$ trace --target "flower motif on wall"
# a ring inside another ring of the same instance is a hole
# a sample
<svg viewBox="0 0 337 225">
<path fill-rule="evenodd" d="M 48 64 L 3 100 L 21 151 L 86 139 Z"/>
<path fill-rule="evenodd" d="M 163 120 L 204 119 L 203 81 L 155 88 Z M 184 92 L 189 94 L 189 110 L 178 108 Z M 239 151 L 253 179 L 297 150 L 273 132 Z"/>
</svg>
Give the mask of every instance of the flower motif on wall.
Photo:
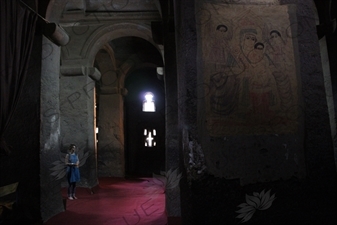
<svg viewBox="0 0 337 225">
<path fill-rule="evenodd" d="M 67 153 L 60 153 L 59 158 L 59 160 L 55 161 L 52 163 L 53 167 L 49 170 L 53 171 L 50 175 L 55 177 L 56 179 L 57 180 L 62 179 L 66 174 L 66 169 L 65 158 Z M 89 151 L 85 153 L 84 152 L 83 150 L 79 150 L 78 153 L 79 163 L 80 161 L 79 167 L 83 166 L 86 162 L 87 159 L 89 155 Z"/>
<path fill-rule="evenodd" d="M 153 173 L 154 182 L 159 185 L 166 189 L 165 190 L 169 189 L 173 189 L 178 186 L 179 183 L 182 175 L 182 173 L 179 173 L 178 175 L 178 169 L 172 170 L 173 169 L 169 169 L 167 172 L 163 171 L 160 172 L 160 175 L 154 174 Z"/>
<path fill-rule="evenodd" d="M 252 196 L 246 194 L 246 203 L 243 203 L 237 206 L 241 208 L 241 209 L 235 212 L 240 213 L 236 218 L 242 218 L 241 223 L 246 222 L 251 219 L 256 210 L 265 210 L 271 207 L 272 203 L 276 198 L 274 193 L 271 197 L 270 194 L 270 190 L 266 192 L 264 190 L 260 193 L 254 192 Z"/>
</svg>

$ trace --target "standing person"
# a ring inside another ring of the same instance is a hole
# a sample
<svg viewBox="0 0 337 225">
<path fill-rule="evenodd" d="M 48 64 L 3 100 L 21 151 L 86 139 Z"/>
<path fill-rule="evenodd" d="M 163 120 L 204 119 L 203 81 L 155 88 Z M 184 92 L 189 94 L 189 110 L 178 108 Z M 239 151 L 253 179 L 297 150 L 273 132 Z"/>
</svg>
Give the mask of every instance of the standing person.
<svg viewBox="0 0 337 225">
<path fill-rule="evenodd" d="M 67 178 L 69 186 L 68 187 L 68 199 L 71 200 L 77 199 L 76 195 L 75 197 L 76 181 L 77 183 L 80 179 L 79 164 L 79 159 L 75 151 L 76 151 L 76 146 L 73 144 L 71 144 L 68 149 L 69 153 L 67 154 L 65 158 L 65 162 L 67 166 Z"/>
</svg>

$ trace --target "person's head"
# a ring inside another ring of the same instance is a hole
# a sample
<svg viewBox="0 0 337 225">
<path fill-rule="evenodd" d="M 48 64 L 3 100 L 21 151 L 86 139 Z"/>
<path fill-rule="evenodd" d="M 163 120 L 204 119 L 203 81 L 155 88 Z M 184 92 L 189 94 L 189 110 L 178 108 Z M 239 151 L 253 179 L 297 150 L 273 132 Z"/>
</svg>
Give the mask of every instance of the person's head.
<svg viewBox="0 0 337 225">
<path fill-rule="evenodd" d="M 250 48 L 252 48 L 256 42 L 257 40 L 255 35 L 253 34 L 251 34 L 247 33 L 244 38 L 244 46 L 246 46 Z"/>
<path fill-rule="evenodd" d="M 221 24 L 217 26 L 216 30 L 222 32 L 227 32 L 228 30 L 227 26 Z"/>
<path fill-rule="evenodd" d="M 74 153 L 76 149 L 76 145 L 74 144 L 70 144 L 68 151 L 71 153 Z"/>
<path fill-rule="evenodd" d="M 270 30 L 270 38 L 276 38 L 281 37 L 281 36 L 280 32 L 276 30 L 272 30 L 271 32 Z"/>
<path fill-rule="evenodd" d="M 257 42 L 254 46 L 254 50 L 250 51 L 248 55 L 248 58 L 250 62 L 254 64 L 259 62 L 263 59 L 264 55 L 264 44 L 260 42 Z"/>
<path fill-rule="evenodd" d="M 257 41 L 257 33 L 255 29 L 244 29 L 240 31 L 240 40 L 242 49 L 249 50 L 253 50 L 254 48 L 254 46 Z"/>
<path fill-rule="evenodd" d="M 254 49 L 263 50 L 264 48 L 264 44 L 260 42 L 259 42 L 254 45 Z"/>
<path fill-rule="evenodd" d="M 273 43 L 280 43 L 282 41 L 280 32 L 276 30 L 272 30 L 270 33 L 270 42 Z"/>
</svg>

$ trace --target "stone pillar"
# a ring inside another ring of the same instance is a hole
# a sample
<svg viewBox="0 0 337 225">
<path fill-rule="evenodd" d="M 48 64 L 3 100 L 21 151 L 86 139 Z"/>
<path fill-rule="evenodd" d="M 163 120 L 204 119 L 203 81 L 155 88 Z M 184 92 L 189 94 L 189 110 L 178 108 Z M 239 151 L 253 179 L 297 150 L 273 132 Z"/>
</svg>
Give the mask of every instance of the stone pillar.
<svg viewBox="0 0 337 225">
<path fill-rule="evenodd" d="M 99 75 L 99 72 L 93 68 L 79 67 L 70 67 L 62 66 L 61 71 L 62 75 L 60 78 L 60 104 L 61 126 L 61 151 L 66 154 L 70 144 L 75 144 L 78 148 L 78 154 L 80 162 L 81 181 L 77 185 L 90 188 L 98 184 L 97 177 L 96 159 L 95 116 L 95 81 L 90 78 Z"/>
<path fill-rule="evenodd" d="M 123 102 L 121 85 L 119 84 L 120 76 L 118 76 L 117 71 L 111 59 L 113 52 L 109 46 L 105 46 L 104 51 L 100 51 L 96 56 L 96 62 L 98 68 L 102 74 L 97 92 L 98 96 L 98 113 L 97 117 L 98 133 L 97 137 L 98 139 L 98 156 L 98 177 L 124 177 L 125 173 L 124 147 L 124 143 Z"/>
<path fill-rule="evenodd" d="M 165 67 L 165 73 L 164 77 L 165 81 L 166 117 L 166 167 L 166 171 L 173 170 L 177 170 L 177 174 L 181 173 L 180 164 L 181 157 L 180 154 L 179 134 L 178 119 L 178 103 L 177 84 L 176 57 L 175 32 L 174 28 L 173 7 L 173 1 L 166 1 L 164 6 L 161 8 L 171 8 L 170 12 L 163 11 L 163 17 L 167 19 L 163 26 L 164 26 L 164 53 L 165 65 L 170 65 Z M 172 189 L 166 189 L 166 211 L 168 218 L 168 224 L 180 224 L 181 211 L 180 198 L 180 185 Z"/>
<path fill-rule="evenodd" d="M 64 209 L 61 192 L 61 184 L 60 180 L 56 180 L 51 174 L 51 169 L 55 160 L 59 159 L 60 147 L 60 131 L 59 94 L 60 48 L 50 42 L 47 38 L 43 38 L 42 53 L 41 78 L 41 117 L 40 140 L 40 177 L 41 215 L 43 222 L 60 212 L 64 211 Z"/>
<path fill-rule="evenodd" d="M 99 97 L 99 116 L 98 126 L 99 130 L 98 137 L 98 173 L 99 177 L 124 177 L 125 173 L 125 169 L 124 150 L 124 135 L 123 112 L 123 99 L 121 94 L 115 87 L 110 89 L 103 89 Z"/>
</svg>

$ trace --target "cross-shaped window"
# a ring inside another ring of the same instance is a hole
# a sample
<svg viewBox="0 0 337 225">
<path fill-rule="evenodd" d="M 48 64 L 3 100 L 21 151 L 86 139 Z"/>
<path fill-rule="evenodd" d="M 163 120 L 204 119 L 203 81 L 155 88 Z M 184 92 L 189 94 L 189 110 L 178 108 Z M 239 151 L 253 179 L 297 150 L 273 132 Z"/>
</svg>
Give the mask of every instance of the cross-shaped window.
<svg viewBox="0 0 337 225">
<path fill-rule="evenodd" d="M 152 147 L 156 146 L 155 135 L 156 137 L 156 131 L 155 129 L 149 130 L 151 129 L 147 130 L 149 129 L 144 129 L 145 142 L 145 146 L 148 147 Z"/>
</svg>

